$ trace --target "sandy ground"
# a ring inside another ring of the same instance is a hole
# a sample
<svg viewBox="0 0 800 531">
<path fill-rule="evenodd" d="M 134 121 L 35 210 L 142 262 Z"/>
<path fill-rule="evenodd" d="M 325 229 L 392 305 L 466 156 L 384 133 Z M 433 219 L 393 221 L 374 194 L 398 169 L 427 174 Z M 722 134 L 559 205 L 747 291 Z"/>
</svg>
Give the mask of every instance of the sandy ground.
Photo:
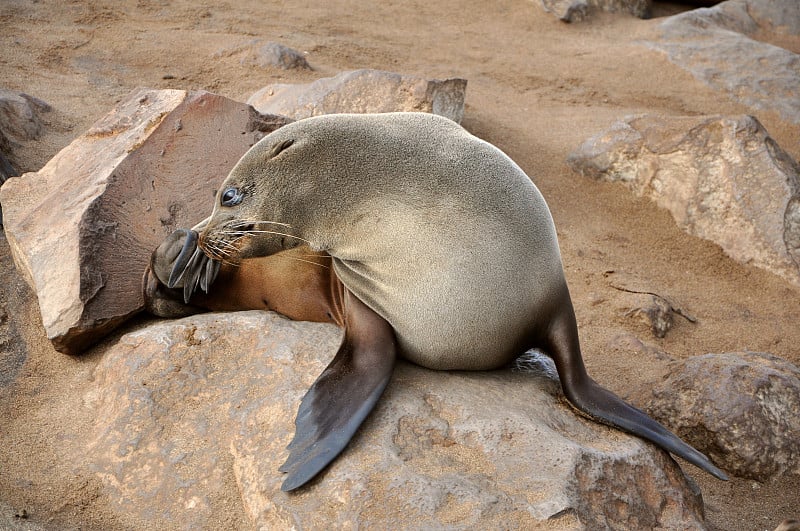
<svg viewBox="0 0 800 531">
<path fill-rule="evenodd" d="M 529 0 L 365 2 L 334 0 L 300 3 L 260 0 L 217 2 L 198 0 L 37 1 L 0 0 L 0 86 L 34 95 L 49 102 L 55 110 L 46 115 L 47 134 L 15 151 L 19 168 L 35 171 L 137 86 L 210 90 L 241 101 L 270 82 L 303 82 L 357 68 L 376 68 L 431 78 L 462 77 L 469 80 L 464 127 L 506 151 L 531 175 L 548 200 L 558 228 L 565 266 L 581 328 L 583 351 L 590 371 L 602 384 L 624 396 L 658 378 L 667 369 L 665 360 L 618 338 L 631 334 L 677 359 L 713 352 L 750 350 L 770 352 L 800 365 L 800 290 L 770 274 L 731 262 L 717 246 L 679 232 L 668 214 L 617 185 L 593 182 L 571 172 L 564 163 L 566 155 L 586 138 L 624 115 L 644 112 L 671 115 L 735 114 L 749 110 L 706 88 L 661 56 L 636 43 L 654 33 L 659 18 L 645 21 L 626 16 L 601 15 L 581 24 L 563 24 Z M 5 367 L 14 367 L 16 383 L 0 393 L 0 515 L 0 529 L 23 510 L 46 528 L 116 528 L 114 518 L 103 512 L 99 485 L 70 476 L 69 468 L 53 458 L 60 424 L 70 421 L 67 408 L 48 405 L 80 395 L 80 383 L 96 362 L 98 353 L 75 359 L 54 352 L 45 338 L 31 293 L 12 268 L 4 239 L 0 239 L 3 275 L 0 341 Z M 721 483 L 687 465 L 685 469 L 703 489 L 709 526 L 713 529 L 773 529 L 782 519 L 800 515 L 799 478 L 764 484 L 743 480 Z M 668 296 L 699 319 L 696 325 L 682 320 L 664 339 L 655 339 L 643 323 L 625 315 L 630 299 L 610 284 L 620 281 Z M 288 72 L 243 66 L 235 57 L 214 57 L 216 52 L 258 38 L 273 40 L 305 52 L 315 71 Z M 796 158 L 800 157 L 800 129 L 762 112 L 758 116 L 776 140 Z M 679 6 L 661 5 L 655 15 L 675 13 Z M 790 39 L 782 44 L 800 52 L 800 42 Z"/>
</svg>

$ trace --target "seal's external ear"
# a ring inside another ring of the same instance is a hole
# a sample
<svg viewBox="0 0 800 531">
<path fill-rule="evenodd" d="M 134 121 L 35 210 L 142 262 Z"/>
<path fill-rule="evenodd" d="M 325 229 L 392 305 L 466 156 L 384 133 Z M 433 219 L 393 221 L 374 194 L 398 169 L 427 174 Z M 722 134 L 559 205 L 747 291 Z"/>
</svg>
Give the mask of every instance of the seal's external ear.
<svg viewBox="0 0 800 531">
<path fill-rule="evenodd" d="M 294 143 L 294 139 L 288 139 L 280 142 L 274 145 L 270 152 L 270 158 L 273 158 L 279 155 L 283 151 L 289 147 Z"/>
</svg>

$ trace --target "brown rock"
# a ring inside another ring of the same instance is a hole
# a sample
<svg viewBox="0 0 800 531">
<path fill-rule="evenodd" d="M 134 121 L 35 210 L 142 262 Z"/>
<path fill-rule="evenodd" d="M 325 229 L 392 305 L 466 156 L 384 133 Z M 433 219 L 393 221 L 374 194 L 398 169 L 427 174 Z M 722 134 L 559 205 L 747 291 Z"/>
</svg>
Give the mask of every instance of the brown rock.
<svg viewBox="0 0 800 531">
<path fill-rule="evenodd" d="M 427 112 L 444 116 L 460 123 L 464 112 L 464 101 L 467 81 L 462 79 L 430 80 L 375 70 L 358 70 L 339 74 L 332 78 L 323 78 L 308 84 L 295 85 L 289 84 L 274 84 L 263 88 L 247 99 L 259 112 L 279 114 L 298 119 L 324 114 L 349 113 L 379 113 L 400 111 Z"/>
<path fill-rule="evenodd" d="M 85 396 L 86 406 L 97 413 L 90 440 L 73 443 L 84 471 L 96 474 L 121 521 L 137 521 L 140 526 L 157 528 L 176 521 L 189 528 L 203 528 L 218 511 L 240 512 L 241 508 L 220 505 L 221 492 L 231 493 L 230 481 L 238 485 L 242 506 L 254 528 L 443 528 L 620 528 L 702 528 L 702 502 L 691 484 L 667 454 L 637 439 L 578 417 L 560 400 L 557 382 L 545 376 L 507 372 L 435 372 L 400 362 L 384 397 L 346 450 L 321 476 L 295 495 L 279 491 L 283 475 L 278 472 L 294 429 L 293 419 L 301 397 L 334 354 L 342 332 L 329 325 L 292 322 L 268 312 L 243 312 L 232 314 L 208 314 L 157 324 L 127 335 L 106 351 L 93 376 L 94 389 Z"/>
<path fill-rule="evenodd" d="M 667 378 L 651 387 L 641 389 L 632 401 L 643 405 L 649 414 L 671 428 L 685 440 L 708 455 L 725 470 L 742 477 L 763 481 L 788 474 L 800 475 L 800 368 L 780 358 L 764 353 L 745 352 L 741 353 L 709 354 L 674 363 Z"/>
<path fill-rule="evenodd" d="M 648 114 L 625 118 L 587 141 L 568 157 L 568 163 L 581 174 L 595 178 L 623 182 L 639 196 L 647 196 L 671 213 L 677 224 L 686 232 L 717 243 L 733 260 L 766 269 L 796 284 L 800 284 L 800 168 L 777 144 L 758 121 L 752 116 L 678 118 L 666 120 Z"/>
<path fill-rule="evenodd" d="M 137 91 L 53 158 L 42 170 L 8 181 L 0 190 L 6 233 L 17 267 L 37 294 L 44 327 L 57 350 L 76 354 L 143 307 L 140 278 L 152 250 L 173 228 L 192 225 L 207 215 L 209 201 L 216 188 L 242 154 L 263 135 L 288 121 L 282 117 L 262 117 L 249 106 L 209 93 L 172 90 L 141 90 Z"/>
</svg>

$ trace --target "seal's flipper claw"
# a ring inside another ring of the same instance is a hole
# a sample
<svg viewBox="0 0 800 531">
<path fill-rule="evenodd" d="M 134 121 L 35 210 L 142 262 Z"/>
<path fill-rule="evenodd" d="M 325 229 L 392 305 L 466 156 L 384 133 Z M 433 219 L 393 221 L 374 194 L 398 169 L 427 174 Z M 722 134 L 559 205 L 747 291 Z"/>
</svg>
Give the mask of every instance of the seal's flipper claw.
<svg viewBox="0 0 800 531">
<path fill-rule="evenodd" d="M 186 233 L 183 245 L 179 253 L 173 262 L 172 268 L 167 283 L 167 287 L 171 289 L 177 287 L 179 282 L 183 279 L 185 273 L 188 265 L 194 254 L 197 249 L 197 243 L 198 235 L 194 231 L 185 229 L 178 229 L 172 234 L 181 233 Z"/>
<path fill-rule="evenodd" d="M 186 233 L 186 238 L 180 252 L 174 262 L 170 276 L 167 282 L 167 287 L 172 288 L 176 287 L 183 277 L 189 262 L 197 249 L 198 233 L 192 230 L 180 229 L 180 231 Z"/>
<path fill-rule="evenodd" d="M 206 265 L 209 259 L 198 246 L 196 248 L 185 268 L 185 272 L 183 280 L 183 289 L 184 301 L 187 305 L 192 296 L 195 292 L 203 276 Z"/>
<path fill-rule="evenodd" d="M 334 359 L 315 382 L 302 400 L 295 420 L 296 428 L 294 439 L 288 447 L 290 454 L 280 470 L 289 474 L 280 488 L 284 491 L 291 491 L 305 484 L 329 464 L 345 447 L 379 399 L 391 376 L 396 357 L 396 343 L 393 329 L 387 322 L 345 289 L 344 299 L 345 311 L 345 337 Z"/>
<path fill-rule="evenodd" d="M 208 258 L 204 264 L 203 273 L 200 280 L 200 286 L 204 293 L 208 293 L 211 285 L 216 278 L 219 272 L 221 264 L 219 261 Z"/>
</svg>

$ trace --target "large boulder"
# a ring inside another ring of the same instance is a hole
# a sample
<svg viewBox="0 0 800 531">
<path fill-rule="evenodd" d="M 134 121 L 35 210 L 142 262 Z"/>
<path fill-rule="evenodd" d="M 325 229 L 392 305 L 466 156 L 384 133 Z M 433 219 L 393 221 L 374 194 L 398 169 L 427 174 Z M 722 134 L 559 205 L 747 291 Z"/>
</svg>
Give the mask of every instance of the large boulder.
<svg viewBox="0 0 800 531">
<path fill-rule="evenodd" d="M 430 80 L 377 70 L 357 70 L 341 73 L 334 77 L 320 79 L 308 84 L 275 84 L 264 87 L 249 98 L 247 102 L 261 112 L 278 114 L 300 119 L 323 114 L 350 113 L 379 113 L 400 111 L 417 112 L 427 112 L 444 116 L 460 124 L 464 113 L 464 103 L 467 81 L 463 79 Z"/>
<path fill-rule="evenodd" d="M 659 26 L 660 35 L 646 44 L 650 47 L 666 53 L 669 60 L 689 72 L 700 81 L 755 110 L 773 110 L 785 120 L 800 125 L 800 98 L 797 93 L 800 82 L 800 54 L 781 46 L 783 37 L 793 38 L 800 35 L 800 11 L 796 0 L 729 0 L 710 8 L 694 10 L 670 17 Z"/>
<path fill-rule="evenodd" d="M 763 481 L 786 475 L 800 475 L 800 368 L 778 357 L 764 353 L 744 352 L 696 356 L 684 361 L 673 363 L 667 377 L 654 385 L 639 390 L 633 401 L 643 405 L 650 414 L 671 428 L 683 438 L 705 453 L 726 470 L 738 476 Z"/>
<path fill-rule="evenodd" d="M 757 120 L 750 116 L 673 118 L 665 119 L 650 115 L 629 116 L 615 123 L 607 130 L 589 139 L 568 157 L 568 163 L 581 174 L 595 178 L 624 182 L 636 195 L 648 197 L 671 213 L 677 224 L 686 232 L 717 243 L 731 257 L 740 263 L 756 265 L 800 285 L 800 169 L 788 154 L 781 149 Z"/>
<path fill-rule="evenodd" d="M 135 92 L 53 158 L 42 170 L 9 180 L 0 191 L 6 233 L 16 265 L 36 293 L 46 333 L 59 351 L 76 354 L 143 307 L 140 278 L 152 251 L 175 227 L 192 225 L 205 217 L 217 186 L 247 149 L 265 134 L 288 122 L 287 118 L 262 116 L 249 106 L 206 92 L 142 89 Z"/>
<path fill-rule="evenodd" d="M 293 322 L 264 311 L 223 314 L 206 314 L 152 325 L 126 335 L 106 351 L 95 371 L 84 403 L 96 415 L 88 440 L 70 438 L 76 461 L 102 481 L 104 498 L 111 499 L 121 521 L 132 521 L 142 528 L 210 528 L 221 515 L 240 513 L 243 509 L 222 503 L 237 486 L 244 511 L 255 529 L 383 528 L 561 528 L 702 529 L 702 501 L 696 489 L 666 453 L 638 439 L 579 417 L 563 402 L 557 382 L 544 374 L 502 372 L 435 372 L 400 362 L 383 398 L 343 454 L 316 479 L 297 493 L 280 492 L 282 474 L 277 470 L 287 456 L 285 448 L 294 431 L 294 418 L 300 399 L 334 354 L 342 333 L 331 325 Z"/>
</svg>

